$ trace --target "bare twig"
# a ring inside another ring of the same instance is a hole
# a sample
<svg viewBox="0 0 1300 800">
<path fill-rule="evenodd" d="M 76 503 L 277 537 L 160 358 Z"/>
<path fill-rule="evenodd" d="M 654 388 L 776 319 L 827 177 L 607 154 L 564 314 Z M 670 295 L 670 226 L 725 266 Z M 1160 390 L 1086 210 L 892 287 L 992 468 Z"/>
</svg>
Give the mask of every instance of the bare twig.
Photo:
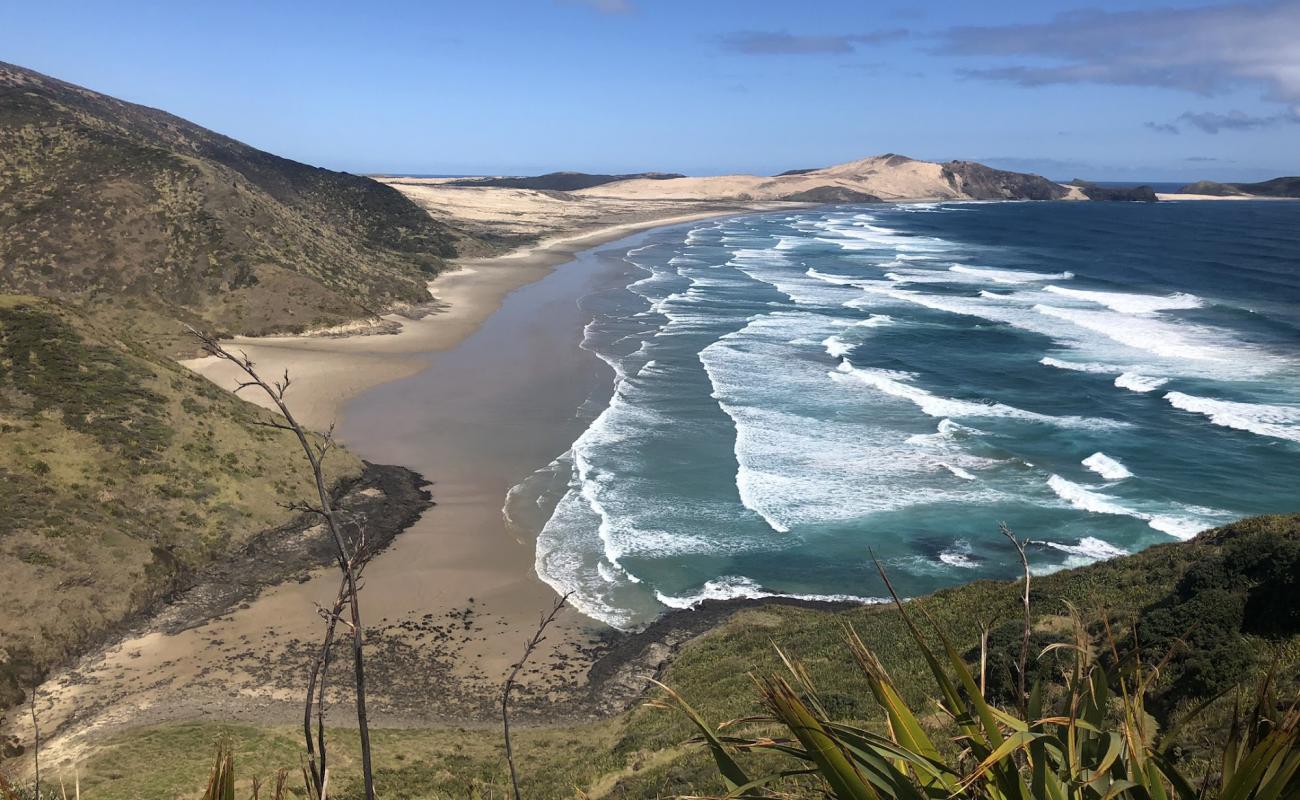
<svg viewBox="0 0 1300 800">
<path fill-rule="evenodd" d="M 251 387 L 260 389 L 278 409 L 284 421 L 272 420 L 258 423 L 271 428 L 288 431 L 295 435 L 311 467 L 319 502 L 319 509 L 334 540 L 337 551 L 336 556 L 347 592 L 356 692 L 356 704 L 359 732 L 365 800 L 375 800 L 371 751 L 366 704 L 366 683 L 364 665 L 364 635 L 358 599 L 359 586 L 358 573 L 364 559 L 364 541 L 359 542 L 356 548 L 350 547 L 343 533 L 324 475 L 322 459 L 332 445 L 332 427 L 322 443 L 314 443 L 292 413 L 284 398 L 291 383 L 287 369 L 281 380 L 268 383 L 258 373 L 252 360 L 242 351 L 238 356 L 226 350 L 216 338 L 187 325 L 189 332 L 199 341 L 205 353 L 235 365 L 246 377 L 238 381 L 236 391 Z"/>
<path fill-rule="evenodd" d="M 1018 662 L 1018 705 L 1024 713 L 1026 709 L 1027 696 L 1026 689 L 1026 675 L 1032 626 L 1030 598 L 1030 589 L 1031 573 L 1026 550 L 1027 539 L 1021 541 L 1005 522 L 1001 522 L 998 529 L 1015 547 L 1022 565 L 1024 581 L 1023 596 L 1023 630 L 1021 646 Z"/>
<path fill-rule="evenodd" d="M 329 612 L 320 608 L 320 613 L 326 620 L 326 628 L 320 651 L 310 670 L 304 711 L 303 730 L 309 764 L 311 781 L 314 786 L 317 798 L 323 798 L 327 758 L 324 720 L 325 710 L 325 681 L 338 620 L 347 601 L 347 583 L 345 577 L 341 582 L 334 602 Z M 312 726 L 313 705 L 316 709 L 317 725 L 314 743 Z"/>
<path fill-rule="evenodd" d="M 987 698 L 986 678 L 987 674 L 988 646 L 990 630 L 990 623 L 980 623 L 980 649 L 979 672 L 979 687 L 981 695 Z"/>
<path fill-rule="evenodd" d="M 35 800 L 41 799 L 40 748 L 40 732 L 36 708 L 36 698 L 39 686 L 33 684 L 29 697 L 30 712 L 33 726 L 34 738 L 33 756 L 34 760 L 34 786 Z"/>
<path fill-rule="evenodd" d="M 572 594 L 569 592 L 557 599 L 549 613 L 542 618 L 534 635 L 526 642 L 522 658 L 513 667 L 504 685 L 501 702 L 504 745 L 515 800 L 522 800 L 513 755 L 510 730 L 509 711 L 510 696 L 518 675 L 530 657 L 543 640 L 546 628 L 553 622 Z"/>
</svg>

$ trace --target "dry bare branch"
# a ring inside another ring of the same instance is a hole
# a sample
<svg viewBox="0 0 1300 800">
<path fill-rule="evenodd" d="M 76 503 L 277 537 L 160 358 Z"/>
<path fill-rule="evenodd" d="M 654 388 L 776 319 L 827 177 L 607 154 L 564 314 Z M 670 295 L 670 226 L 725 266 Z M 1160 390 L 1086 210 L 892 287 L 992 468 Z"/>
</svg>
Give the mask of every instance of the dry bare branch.
<svg viewBox="0 0 1300 800">
<path fill-rule="evenodd" d="M 357 575 L 361 563 L 356 552 L 348 544 L 326 483 L 322 463 L 325 454 L 296 419 L 285 400 L 285 394 L 291 383 L 287 369 L 280 381 L 269 383 L 258 374 L 252 361 L 243 351 L 238 356 L 225 349 L 218 339 L 191 326 L 186 326 L 207 354 L 235 365 L 245 376 L 239 380 L 237 391 L 250 387 L 260 388 L 277 408 L 284 421 L 259 421 L 264 426 L 294 433 L 310 465 L 320 504 L 319 508 L 337 549 L 337 559 L 346 589 L 352 647 L 364 791 L 365 800 L 375 800 L 371 751 L 366 704 L 366 684 L 364 664 L 364 634 L 358 598 L 359 586 Z"/>
<path fill-rule="evenodd" d="M 509 705 L 511 693 L 516 684 L 518 675 L 532 654 L 544 639 L 545 630 L 555 619 L 559 612 L 566 604 L 573 592 L 568 592 L 557 599 L 549 613 L 542 617 L 534 634 L 526 643 L 522 657 L 513 667 L 504 684 L 501 703 L 504 746 L 515 800 L 522 800 L 513 755 L 509 716 Z"/>
<path fill-rule="evenodd" d="M 1005 522 L 1001 522 L 998 529 L 1014 546 L 1019 556 L 1022 566 L 1024 583 L 1022 600 L 1023 606 L 1023 627 L 1021 647 L 1018 659 L 1018 705 L 1024 713 L 1027 701 L 1026 682 L 1026 674 L 1032 626 L 1030 596 L 1031 572 L 1026 551 L 1027 540 L 1020 540 Z"/>
</svg>

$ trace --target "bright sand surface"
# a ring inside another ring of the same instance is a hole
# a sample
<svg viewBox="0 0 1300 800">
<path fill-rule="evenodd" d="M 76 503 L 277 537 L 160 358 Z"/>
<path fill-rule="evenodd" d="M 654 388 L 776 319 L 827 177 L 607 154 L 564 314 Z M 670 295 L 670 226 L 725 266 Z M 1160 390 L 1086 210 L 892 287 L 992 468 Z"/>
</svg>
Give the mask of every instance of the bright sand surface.
<svg viewBox="0 0 1300 800">
<path fill-rule="evenodd" d="M 607 400 L 612 377 L 607 366 L 578 346 L 587 317 L 576 301 L 603 286 L 625 285 L 630 268 L 617 249 L 579 251 L 631 235 L 638 230 L 712 215 L 620 226 L 558 240 L 501 258 L 473 261 L 437 280 L 433 287 L 444 308 L 425 319 L 404 322 L 401 333 L 348 338 L 283 338 L 235 342 L 270 376 L 289 368 L 294 381 L 286 400 L 307 423 L 320 428 L 344 413 L 337 433 L 346 446 L 370 461 L 405 465 L 428 477 L 436 504 L 368 566 L 361 601 L 367 624 L 386 627 L 370 644 L 372 717 L 377 725 L 470 724 L 490 708 L 505 672 L 556 595 L 533 574 L 534 542 L 507 531 L 502 509 L 508 488 L 565 451 L 587 423 L 574 413 L 587 399 Z M 49 763 L 74 764 L 111 730 L 140 724 L 203 718 L 279 723 L 298 720 L 305 670 L 321 629 L 315 604 L 329 602 L 338 585 L 334 570 L 319 570 L 303 583 L 283 583 L 228 615 L 175 635 L 145 629 L 55 676 L 40 689 L 38 709 L 47 731 L 75 718 L 42 752 Z M 598 626 L 575 612 L 564 613 L 539 654 L 535 687 L 545 691 L 584 680 Z M 225 387 L 232 385 L 233 375 L 202 359 L 190 365 Z M 336 703 L 335 721 L 346 725 L 350 703 Z"/>
<path fill-rule="evenodd" d="M 287 398 L 294 413 L 305 425 L 322 430 L 339 420 L 348 401 L 369 388 L 418 373 L 428 365 L 427 355 L 453 348 L 481 325 L 513 290 L 540 279 L 579 252 L 649 228 L 681 223 L 746 210 L 739 206 L 724 212 L 713 210 L 674 214 L 604 226 L 591 231 L 556 236 L 501 256 L 457 261 L 458 268 L 442 274 L 428 285 L 439 310 L 418 320 L 392 314 L 384 319 L 402 326 L 398 333 L 338 337 L 324 336 L 297 336 L 237 338 L 224 342 L 231 351 L 246 353 L 265 377 L 279 376 L 288 368 L 293 384 Z M 232 365 L 214 358 L 199 358 L 181 362 L 226 389 L 235 387 L 238 370 Z M 244 398 L 269 408 L 268 399 L 245 391 Z M 763 207 L 754 203 L 752 211 Z M 365 444 L 350 440 L 349 445 Z"/>
</svg>

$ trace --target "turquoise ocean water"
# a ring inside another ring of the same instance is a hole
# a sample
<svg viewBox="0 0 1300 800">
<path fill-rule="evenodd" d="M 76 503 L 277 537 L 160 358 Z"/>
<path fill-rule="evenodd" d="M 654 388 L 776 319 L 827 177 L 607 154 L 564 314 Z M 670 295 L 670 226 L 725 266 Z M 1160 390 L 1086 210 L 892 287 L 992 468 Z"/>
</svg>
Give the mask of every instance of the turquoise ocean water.
<svg viewBox="0 0 1300 800">
<path fill-rule="evenodd" d="M 1001 520 L 1035 541 L 1030 554 L 1038 572 L 1076 566 L 1178 539 L 1241 516 L 1300 509 L 1300 202 L 1189 202 L 1181 203 L 976 203 L 843 207 L 740 217 L 654 232 L 628 251 L 629 283 L 584 299 L 593 316 L 581 345 L 613 367 L 614 393 L 584 409 L 591 422 L 570 451 L 511 490 L 506 516 L 537 535 L 537 572 L 586 614 L 622 628 L 704 599 L 780 595 L 875 598 L 884 593 L 869 564 L 874 551 L 903 593 L 913 595 L 980 578 L 1013 576 L 1019 568 L 997 528 Z"/>
</svg>

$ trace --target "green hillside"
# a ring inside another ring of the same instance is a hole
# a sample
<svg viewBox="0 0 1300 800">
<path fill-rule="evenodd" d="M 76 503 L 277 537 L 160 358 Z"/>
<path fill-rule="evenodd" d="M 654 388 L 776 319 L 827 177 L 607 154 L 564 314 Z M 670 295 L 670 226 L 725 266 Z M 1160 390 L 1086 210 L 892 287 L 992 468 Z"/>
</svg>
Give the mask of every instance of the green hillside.
<svg viewBox="0 0 1300 800">
<path fill-rule="evenodd" d="M 129 343 L 59 301 L 0 294 L 0 509 L 0 604 L 7 620 L 0 631 L 0 707 L 17 702 L 33 673 L 73 655 L 137 611 L 147 609 L 174 590 L 198 567 L 232 551 L 258 532 L 284 523 L 294 516 L 277 504 L 310 495 L 311 487 L 293 436 L 254 424 L 269 415 L 141 345 Z M 360 473 L 361 463 L 342 451 L 331 464 L 335 479 Z"/>
<path fill-rule="evenodd" d="M 1247 196 L 1281 198 L 1300 198 L 1300 177 L 1284 177 L 1253 183 L 1222 183 L 1205 180 L 1186 185 L 1179 189 L 1179 193 L 1209 195 L 1229 197 L 1234 196 Z"/>
<path fill-rule="evenodd" d="M 436 221 L 394 189 L 364 177 L 317 168 L 266 153 L 166 113 L 125 102 L 0 61 L 0 231 L 0 291 L 56 297 L 83 303 L 88 312 L 112 321 L 123 336 L 173 353 L 187 346 L 175 321 L 198 322 L 214 330 L 239 334 L 297 331 L 363 317 L 401 305 L 427 302 L 426 282 L 455 251 L 461 235 Z"/>
</svg>

